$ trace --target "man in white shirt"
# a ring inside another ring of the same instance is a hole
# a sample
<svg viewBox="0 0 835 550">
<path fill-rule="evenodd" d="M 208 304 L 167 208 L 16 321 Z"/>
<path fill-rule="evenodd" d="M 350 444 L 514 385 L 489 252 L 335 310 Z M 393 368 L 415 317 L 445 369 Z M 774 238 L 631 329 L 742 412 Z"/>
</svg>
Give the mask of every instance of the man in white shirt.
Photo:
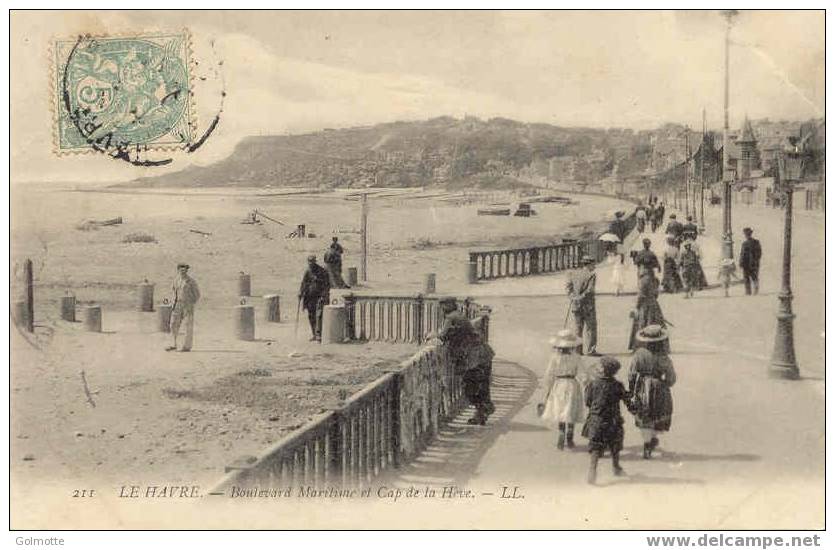
<svg viewBox="0 0 835 550">
<path fill-rule="evenodd" d="M 195 280 L 188 275 L 189 265 L 181 262 L 177 267 L 178 272 L 173 284 L 173 303 L 170 327 L 173 338 L 173 346 L 166 348 L 166 351 L 173 351 L 190 352 L 193 341 L 194 307 L 200 296 L 199 289 Z M 180 328 L 185 323 L 185 336 L 182 346 L 178 349 L 177 341 Z"/>
</svg>

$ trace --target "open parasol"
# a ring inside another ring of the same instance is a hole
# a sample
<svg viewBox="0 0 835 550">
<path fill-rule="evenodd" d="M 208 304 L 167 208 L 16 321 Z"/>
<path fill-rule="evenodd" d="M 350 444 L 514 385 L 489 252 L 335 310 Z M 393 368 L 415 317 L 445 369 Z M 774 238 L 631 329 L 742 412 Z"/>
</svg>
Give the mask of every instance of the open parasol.
<svg viewBox="0 0 835 550">
<path fill-rule="evenodd" d="M 621 241 L 618 237 L 618 236 L 612 233 L 603 233 L 598 239 L 598 240 L 606 242 L 616 243 L 620 243 Z"/>
</svg>

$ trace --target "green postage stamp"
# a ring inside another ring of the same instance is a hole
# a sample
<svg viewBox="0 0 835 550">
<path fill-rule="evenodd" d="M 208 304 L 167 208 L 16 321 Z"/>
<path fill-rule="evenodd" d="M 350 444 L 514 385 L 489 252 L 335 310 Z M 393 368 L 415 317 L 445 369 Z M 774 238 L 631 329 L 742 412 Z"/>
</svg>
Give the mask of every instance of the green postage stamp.
<svg viewBox="0 0 835 550">
<path fill-rule="evenodd" d="M 190 84 L 190 38 L 187 31 L 176 33 L 156 33 L 127 37 L 99 37 L 81 36 L 71 40 L 57 40 L 54 49 L 54 85 L 55 103 L 54 116 L 56 151 L 62 153 L 97 151 L 118 154 L 131 151 L 180 148 L 191 142 L 195 129 L 195 115 Z"/>
</svg>

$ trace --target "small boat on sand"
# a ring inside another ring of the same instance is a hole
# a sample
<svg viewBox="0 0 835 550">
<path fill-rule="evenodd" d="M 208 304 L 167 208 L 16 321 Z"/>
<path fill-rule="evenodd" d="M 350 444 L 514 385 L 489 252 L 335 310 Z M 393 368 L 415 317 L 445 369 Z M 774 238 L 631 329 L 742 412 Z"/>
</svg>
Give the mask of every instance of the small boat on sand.
<svg viewBox="0 0 835 550">
<path fill-rule="evenodd" d="M 509 216 L 511 212 L 510 208 L 491 207 L 487 208 L 482 208 L 477 210 L 477 214 L 480 216 Z"/>
</svg>

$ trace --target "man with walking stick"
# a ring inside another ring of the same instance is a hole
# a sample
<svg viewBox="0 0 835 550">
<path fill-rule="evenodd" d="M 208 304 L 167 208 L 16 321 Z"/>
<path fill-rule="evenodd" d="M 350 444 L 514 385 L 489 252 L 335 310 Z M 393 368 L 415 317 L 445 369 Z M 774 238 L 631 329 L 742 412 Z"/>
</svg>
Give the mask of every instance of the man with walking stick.
<svg viewBox="0 0 835 550">
<path fill-rule="evenodd" d="M 581 262 L 583 267 L 570 273 L 566 284 L 566 288 L 570 303 L 570 310 L 573 315 L 575 324 L 575 333 L 583 339 L 583 346 L 582 353 L 591 356 L 598 356 L 597 347 L 597 328 L 595 294 L 596 275 L 594 271 L 595 267 L 595 260 L 589 256 L 583 256 Z"/>
<path fill-rule="evenodd" d="M 299 291 L 299 301 L 307 311 L 312 334 L 310 341 L 321 341 L 322 317 L 324 307 L 329 301 L 330 279 L 327 271 L 317 264 L 315 255 L 309 255 L 308 260 L 308 267 L 304 274 Z"/>
</svg>

